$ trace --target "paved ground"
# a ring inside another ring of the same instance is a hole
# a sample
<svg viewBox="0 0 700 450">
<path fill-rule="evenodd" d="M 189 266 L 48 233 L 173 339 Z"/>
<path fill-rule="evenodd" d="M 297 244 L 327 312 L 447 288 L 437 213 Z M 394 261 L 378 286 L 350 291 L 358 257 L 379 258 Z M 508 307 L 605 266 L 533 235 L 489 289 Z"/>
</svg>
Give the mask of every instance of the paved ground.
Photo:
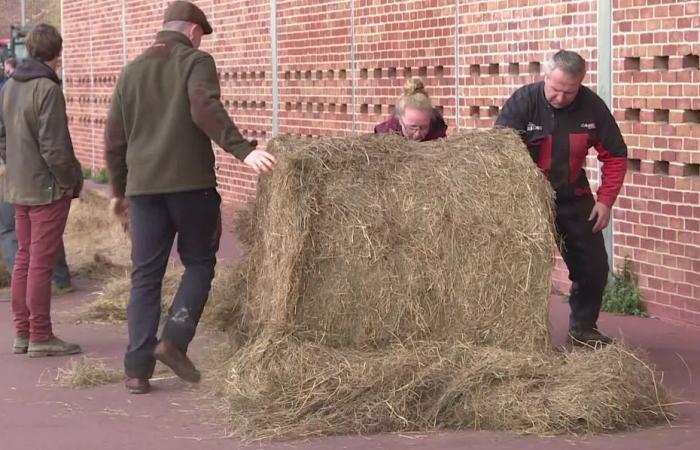
<svg viewBox="0 0 700 450">
<path fill-rule="evenodd" d="M 0 450 L 46 450 L 215 449 L 237 449 L 246 447 L 237 440 L 225 437 L 227 433 L 205 393 L 178 380 L 166 373 L 154 382 L 155 388 L 152 394 L 144 396 L 127 395 L 121 384 L 83 390 L 57 388 L 50 385 L 55 370 L 66 365 L 68 358 L 33 359 L 11 354 L 12 326 L 8 303 L 0 303 Z M 593 449 L 700 449 L 700 406 L 696 403 L 677 407 L 680 419 L 671 426 L 620 434 L 588 437 L 559 436 L 552 438 L 525 437 L 507 433 L 479 432 L 452 432 L 429 434 L 392 434 L 373 436 L 336 437 L 298 442 L 267 443 L 250 447 L 273 450 L 292 449 L 381 449 L 388 450 L 411 449 L 535 449 L 539 450 L 576 448 Z M 612 335 L 623 336 L 631 343 L 645 348 L 664 375 L 664 384 L 678 400 L 700 402 L 700 330 L 655 320 L 605 315 L 600 326 Z M 56 333 L 64 339 L 80 343 L 89 356 L 104 358 L 106 365 L 119 369 L 125 343 L 125 332 L 122 326 L 75 323 L 75 313 L 91 296 L 93 288 L 77 279 L 78 292 L 55 300 Z M 561 298 L 554 296 L 551 309 L 555 342 L 563 343 L 567 309 Z M 196 360 L 203 361 L 211 337 L 199 336 L 193 345 Z M 223 257 L 234 258 L 240 253 L 228 235 L 222 245 Z"/>
</svg>

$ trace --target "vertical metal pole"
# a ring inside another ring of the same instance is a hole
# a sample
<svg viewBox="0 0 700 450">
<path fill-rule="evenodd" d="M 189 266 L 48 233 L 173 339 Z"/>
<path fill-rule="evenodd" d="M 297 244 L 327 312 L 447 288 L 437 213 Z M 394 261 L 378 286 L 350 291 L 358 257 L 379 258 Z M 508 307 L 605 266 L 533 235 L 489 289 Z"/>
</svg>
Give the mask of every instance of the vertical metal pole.
<svg viewBox="0 0 700 450">
<path fill-rule="evenodd" d="M 354 0 L 351 0 L 351 16 L 350 20 L 351 30 L 351 76 L 352 88 L 351 92 L 352 110 L 352 133 L 355 134 L 356 130 L 356 92 L 357 86 L 356 67 L 355 52 L 356 48 L 355 35 L 355 5 Z"/>
<path fill-rule="evenodd" d="M 272 131 L 273 137 L 277 137 L 279 133 L 279 89 L 278 58 L 277 35 L 277 15 L 276 0 L 270 0 L 271 46 L 272 96 Z"/>
<path fill-rule="evenodd" d="M 127 38 L 126 5 L 125 0 L 121 0 L 121 16 L 122 38 L 122 45 L 123 61 L 123 65 L 126 65 L 127 61 Z"/>
<path fill-rule="evenodd" d="M 21 25 L 22 27 L 26 26 L 26 0 L 21 0 Z"/>
<path fill-rule="evenodd" d="M 460 111 L 461 107 L 460 102 L 461 95 L 460 90 L 460 0 L 456 0 L 455 5 L 455 61 L 454 63 L 455 69 L 455 127 L 457 131 L 460 126 Z"/>
<path fill-rule="evenodd" d="M 90 110 L 91 146 L 92 150 L 91 169 L 94 172 L 96 168 L 95 143 L 95 125 L 94 121 L 95 113 L 95 104 L 93 100 L 94 93 L 94 83 L 95 79 L 94 74 L 94 62 L 93 43 L 92 2 L 88 2 L 88 28 L 89 50 L 89 56 L 90 60 L 89 64 L 90 70 L 89 69 L 90 77 Z"/>
<path fill-rule="evenodd" d="M 60 2 L 60 23 L 61 33 L 63 36 L 64 24 L 64 1 L 62 0 Z M 61 72 L 60 76 L 61 80 L 65 80 L 65 69 L 66 65 L 65 50 L 61 57 Z M 62 85 L 62 90 L 65 96 L 66 90 L 66 85 L 65 81 Z"/>
<path fill-rule="evenodd" d="M 612 86 L 613 82 L 612 65 L 612 7 L 611 0 L 598 0 L 597 3 L 598 8 L 597 13 L 597 52 L 598 56 L 597 73 L 597 92 L 612 112 Z M 613 224 L 613 219 L 611 216 L 610 225 L 603 232 L 606 249 L 608 256 L 609 267 L 613 270 L 614 253 Z M 598 184 L 600 187 L 601 179 L 601 165 L 598 161 Z"/>
</svg>

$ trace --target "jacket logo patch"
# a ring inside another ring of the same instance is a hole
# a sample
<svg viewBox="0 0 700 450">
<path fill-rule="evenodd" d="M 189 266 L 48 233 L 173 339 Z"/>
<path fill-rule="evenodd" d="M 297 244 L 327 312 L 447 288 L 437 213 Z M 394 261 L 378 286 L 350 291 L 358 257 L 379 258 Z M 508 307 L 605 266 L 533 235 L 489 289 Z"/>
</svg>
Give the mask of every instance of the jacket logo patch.
<svg viewBox="0 0 700 450">
<path fill-rule="evenodd" d="M 596 129 L 596 124 L 594 123 L 582 123 L 581 122 L 580 127 L 585 129 L 592 130 Z"/>
<path fill-rule="evenodd" d="M 527 130 L 528 132 L 535 131 L 542 131 L 543 127 L 541 125 L 537 125 L 531 122 L 530 121 L 527 125 Z"/>
</svg>

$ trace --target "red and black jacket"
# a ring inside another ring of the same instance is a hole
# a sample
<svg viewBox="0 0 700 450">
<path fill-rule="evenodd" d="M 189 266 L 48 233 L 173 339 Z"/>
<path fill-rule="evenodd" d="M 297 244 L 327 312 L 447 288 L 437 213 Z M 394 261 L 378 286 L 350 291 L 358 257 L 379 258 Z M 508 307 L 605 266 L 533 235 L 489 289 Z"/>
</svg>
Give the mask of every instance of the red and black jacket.
<svg viewBox="0 0 700 450">
<path fill-rule="evenodd" d="M 558 201 L 592 194 L 583 166 L 589 149 L 594 147 L 602 164 L 602 181 L 597 193 L 598 201 L 612 208 L 622 186 L 627 168 L 627 148 L 616 121 L 601 98 L 587 87 L 582 85 L 573 103 L 566 108 L 558 109 L 551 107 L 544 94 L 544 81 L 521 86 L 506 102 L 495 124 L 520 131 L 533 160 L 548 178 L 557 194 Z"/>
</svg>

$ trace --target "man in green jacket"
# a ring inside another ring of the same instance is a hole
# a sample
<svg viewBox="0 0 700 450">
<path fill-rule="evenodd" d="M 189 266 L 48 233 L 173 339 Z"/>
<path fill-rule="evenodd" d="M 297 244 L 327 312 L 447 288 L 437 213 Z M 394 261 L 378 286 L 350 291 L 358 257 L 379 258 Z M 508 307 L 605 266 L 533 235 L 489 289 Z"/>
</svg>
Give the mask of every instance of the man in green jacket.
<svg viewBox="0 0 700 450">
<path fill-rule="evenodd" d="M 68 128 L 65 101 L 56 72 L 62 47 L 62 39 L 55 27 L 39 23 L 27 37 L 27 48 L 30 58 L 18 66 L 12 77 L 0 91 L 0 156 L 6 168 L 2 189 L 6 201 L 15 206 L 15 227 L 19 246 L 15 259 L 11 288 L 12 304 L 16 334 L 13 349 L 14 353 L 28 353 L 30 357 L 52 356 L 80 353 L 79 345 L 64 342 L 53 334 L 50 314 L 51 298 L 51 274 L 59 253 L 72 198 L 78 196 L 82 186 L 82 171 L 74 153 Z"/>
<path fill-rule="evenodd" d="M 161 361 L 185 381 L 198 382 L 201 375 L 186 355 L 188 345 L 193 338 L 211 287 L 221 231 L 220 198 L 216 190 L 215 161 L 211 140 L 258 173 L 271 171 L 275 163 L 274 157 L 243 138 L 221 104 L 219 83 L 215 63 L 210 55 L 198 49 L 203 35 L 213 33 L 203 11 L 190 2 L 174 1 L 165 11 L 164 30 L 158 33 L 154 44 L 124 68 L 114 91 L 105 131 L 105 156 L 113 191 L 113 209 L 118 215 L 129 215 L 132 244 L 132 285 L 128 310 L 129 344 L 125 355 L 126 387 L 130 393 L 147 393 L 156 360 Z M 185 270 L 160 339 L 156 338 L 160 315 L 161 285 L 176 233 L 178 251 Z"/>
</svg>

